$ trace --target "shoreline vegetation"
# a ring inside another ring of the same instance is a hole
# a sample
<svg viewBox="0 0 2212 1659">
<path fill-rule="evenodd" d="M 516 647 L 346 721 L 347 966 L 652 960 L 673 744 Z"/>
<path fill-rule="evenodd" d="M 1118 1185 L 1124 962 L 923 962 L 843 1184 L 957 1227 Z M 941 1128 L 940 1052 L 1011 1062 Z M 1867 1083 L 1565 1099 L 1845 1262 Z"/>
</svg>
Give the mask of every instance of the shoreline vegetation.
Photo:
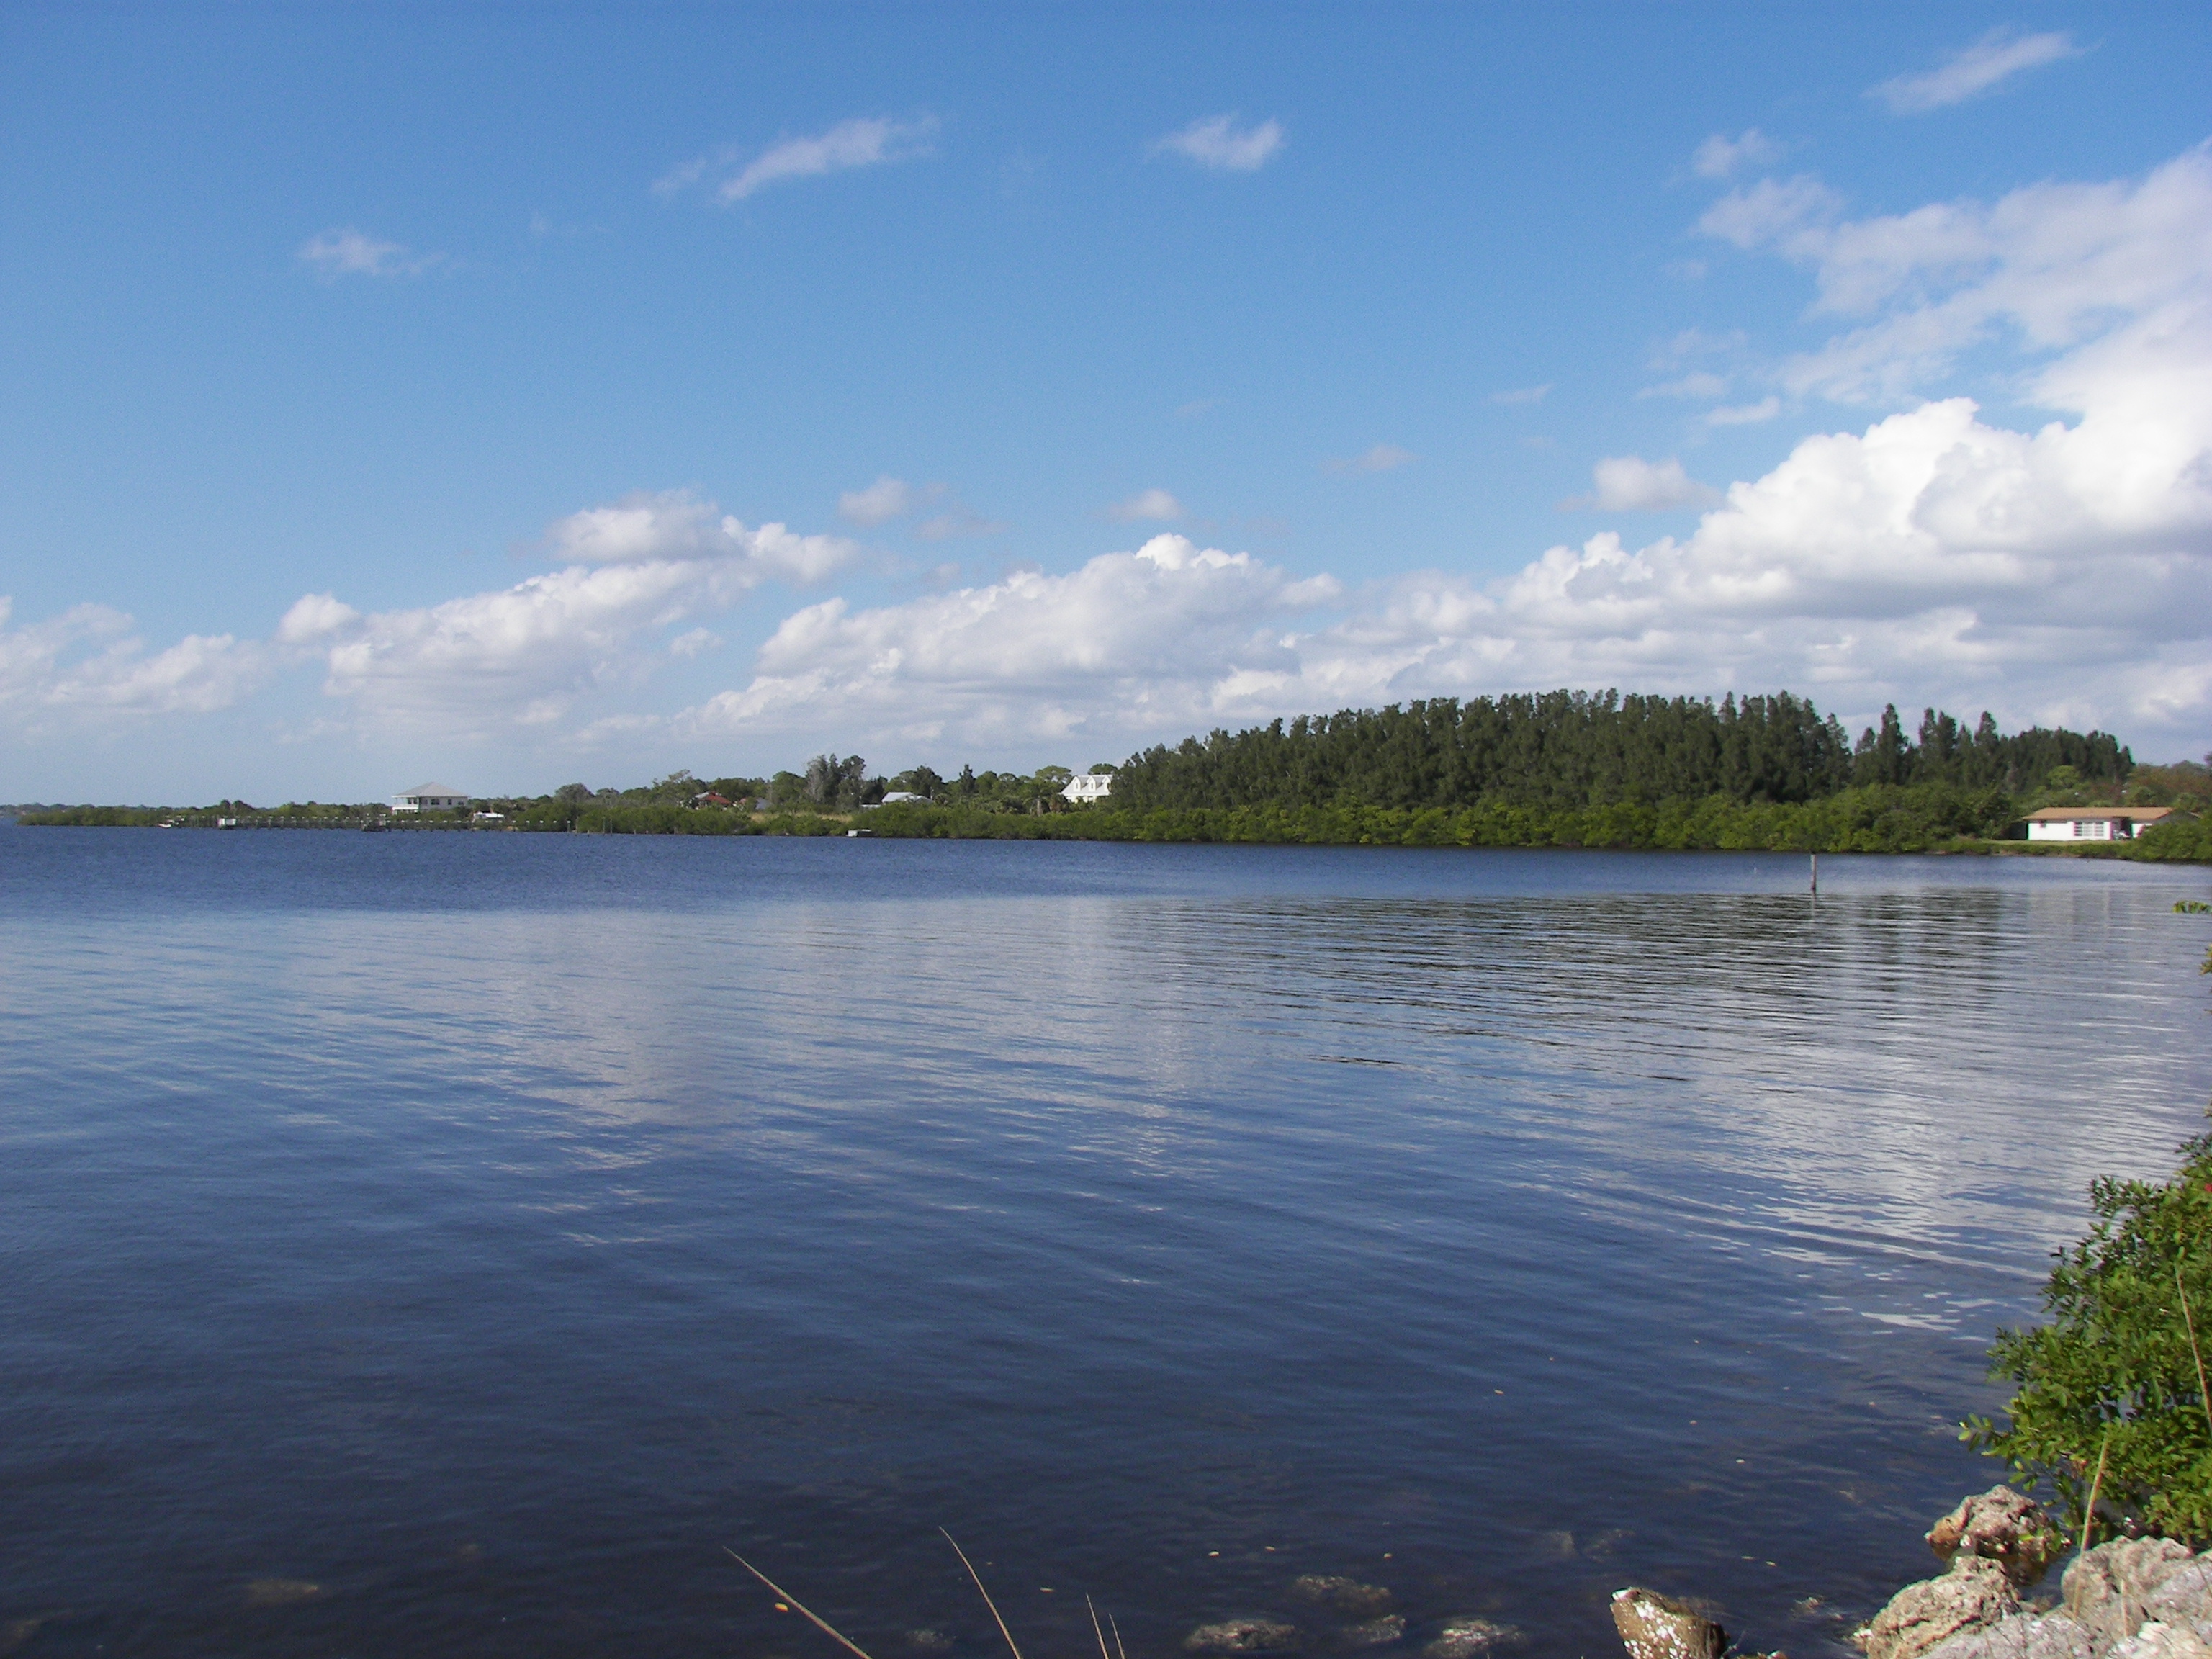
<svg viewBox="0 0 2212 1659">
<path fill-rule="evenodd" d="M 1790 694 L 1700 700 L 1560 691 L 1536 696 L 1430 701 L 1214 732 L 1089 769 L 1111 777 L 1110 793 L 1091 803 L 1067 801 L 1068 768 L 943 776 L 927 766 L 875 777 L 860 757 L 819 754 L 800 772 L 705 780 L 684 770 L 628 790 L 568 784 L 542 796 L 477 799 L 456 812 L 397 813 L 380 805 L 290 804 L 271 810 L 231 799 L 198 808 L 85 806 L 16 809 L 22 825 L 433 829 L 605 834 L 761 835 L 1203 843 L 1886 853 L 2028 854 L 2212 863 L 2212 767 L 2196 762 L 2148 767 L 2110 734 L 2036 728 L 2004 735 L 1986 712 L 1972 727 L 1931 708 L 1909 736 L 1893 706 L 1854 742 L 1835 720 Z M 2124 842 L 2027 842 L 2025 815 L 2044 806 L 2172 807 L 2172 818 Z"/>
</svg>

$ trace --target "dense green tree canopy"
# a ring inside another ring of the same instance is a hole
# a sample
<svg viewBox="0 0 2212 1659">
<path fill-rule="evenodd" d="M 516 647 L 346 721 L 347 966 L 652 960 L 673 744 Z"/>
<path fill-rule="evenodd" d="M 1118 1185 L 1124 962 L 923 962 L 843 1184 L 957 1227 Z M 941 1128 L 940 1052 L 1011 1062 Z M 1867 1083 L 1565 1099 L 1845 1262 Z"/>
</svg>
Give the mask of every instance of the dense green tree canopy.
<svg viewBox="0 0 2212 1659">
<path fill-rule="evenodd" d="M 1121 809 L 1367 805 L 1410 809 L 1466 807 L 1496 800 L 1540 807 L 1598 806 L 1720 797 L 1732 801 L 1786 804 L 1817 799 L 1856 786 L 1933 784 L 2018 793 L 2060 764 L 2072 765 L 2082 777 L 2122 783 L 2133 763 L 2129 751 L 2107 734 L 2033 730 L 2006 738 L 1986 713 L 1971 732 L 1949 714 L 1927 710 L 1917 741 L 1907 736 L 1893 707 L 1854 744 L 1836 720 L 1790 693 L 1712 700 L 1567 692 L 1421 702 L 1295 720 L 1143 750 L 1116 772 L 1113 803 Z"/>
</svg>

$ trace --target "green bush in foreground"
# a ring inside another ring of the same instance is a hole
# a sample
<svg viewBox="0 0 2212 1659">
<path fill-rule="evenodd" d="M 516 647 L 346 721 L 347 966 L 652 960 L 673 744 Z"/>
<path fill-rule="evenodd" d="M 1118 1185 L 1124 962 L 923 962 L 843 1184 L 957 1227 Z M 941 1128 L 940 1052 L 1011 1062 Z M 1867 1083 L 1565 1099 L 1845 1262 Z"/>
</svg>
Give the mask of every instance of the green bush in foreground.
<svg viewBox="0 0 2212 1659">
<path fill-rule="evenodd" d="M 2212 1133 L 2187 1142 L 2179 1173 L 2165 1183 L 2100 1177 L 2090 1190 L 2096 1222 L 2085 1239 L 2059 1255 L 2043 1295 L 2051 1323 L 2026 1330 L 2001 1330 L 1991 1352 L 1991 1374 L 2019 1383 L 2002 1428 L 1981 1417 L 1963 1425 L 1962 1437 L 2010 1463 L 2018 1485 L 2051 1481 L 2078 1537 L 2093 1487 L 2106 1522 L 2203 1545 L 2212 1540 L 2212 1436 L 2201 1352 L 2212 1309 Z"/>
<path fill-rule="evenodd" d="M 2124 846 L 2123 856 L 2146 861 L 2212 862 L 2212 821 L 2197 820 L 2156 824 Z"/>
</svg>

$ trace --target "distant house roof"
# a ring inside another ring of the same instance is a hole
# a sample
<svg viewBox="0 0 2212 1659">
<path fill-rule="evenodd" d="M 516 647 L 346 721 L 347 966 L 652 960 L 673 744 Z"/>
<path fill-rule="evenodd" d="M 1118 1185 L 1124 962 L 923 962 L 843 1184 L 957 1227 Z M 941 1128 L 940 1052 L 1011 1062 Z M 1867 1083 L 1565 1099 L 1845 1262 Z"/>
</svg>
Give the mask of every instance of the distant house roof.
<svg viewBox="0 0 2212 1659">
<path fill-rule="evenodd" d="M 445 796 L 466 799 L 465 793 L 442 784 L 432 782 L 417 785 L 400 792 L 404 796 Z"/>
<path fill-rule="evenodd" d="M 882 799 L 884 804 L 895 804 L 910 802 L 926 801 L 930 798 L 919 793 L 904 791 L 890 791 Z"/>
<path fill-rule="evenodd" d="M 2160 806 L 2094 806 L 2090 807 L 2048 807 L 2038 810 L 2027 815 L 2028 822 L 2057 822 L 2124 818 L 2136 823 L 2154 823 L 2169 815 L 2174 809 Z"/>
</svg>

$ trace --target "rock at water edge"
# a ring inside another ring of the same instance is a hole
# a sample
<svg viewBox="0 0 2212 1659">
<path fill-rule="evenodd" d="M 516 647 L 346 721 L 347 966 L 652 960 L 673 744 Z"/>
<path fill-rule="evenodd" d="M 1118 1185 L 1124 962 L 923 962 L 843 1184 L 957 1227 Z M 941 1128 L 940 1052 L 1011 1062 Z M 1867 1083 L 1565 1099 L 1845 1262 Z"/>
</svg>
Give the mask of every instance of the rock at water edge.
<svg viewBox="0 0 2212 1659">
<path fill-rule="evenodd" d="M 1260 1619 L 1238 1619 L 1197 1627 L 1183 1640 L 1184 1650 L 1194 1654 L 1224 1656 L 1287 1652 L 1297 1645 L 1297 1632 L 1293 1626 Z"/>
<path fill-rule="evenodd" d="M 1958 1635 L 1991 1626 L 2021 1610 L 2016 1589 L 2003 1567 L 1995 1561 L 1962 1553 L 1954 1555 L 1950 1571 L 1942 1577 L 1909 1584 L 1896 1594 L 1864 1630 L 1863 1644 L 1869 1659 L 1914 1659 Z"/>
<path fill-rule="evenodd" d="M 2114 1648 L 2112 1659 L 2212 1659 L 2212 1647 L 2186 1625 L 2171 1625 L 2154 1620 L 2145 1623 L 2136 1633 Z"/>
<path fill-rule="evenodd" d="M 1997 1561 L 2015 1583 L 2023 1587 L 2035 1582 L 2063 1550 L 2063 1537 L 2041 1506 L 2012 1486 L 1997 1486 L 1979 1495 L 1966 1498 L 1925 1535 L 1933 1551 L 1948 1564 L 1961 1553 Z"/>
<path fill-rule="evenodd" d="M 1320 1603 L 1347 1615 L 1381 1614 L 1389 1609 L 1394 1598 L 1387 1588 L 1361 1583 L 1346 1577 L 1309 1574 L 1296 1578 L 1291 1586 L 1292 1594 L 1304 1600 Z"/>
<path fill-rule="evenodd" d="M 2151 1604 L 2171 1580 L 2192 1568 L 2196 1559 L 2185 1545 L 2164 1538 L 2116 1540 L 2091 1549 L 2069 1565 L 2062 1580 L 2062 1606 L 2087 1630 L 2094 1651 L 2102 1654 L 2134 1635 L 2153 1612 Z"/>
<path fill-rule="evenodd" d="M 1523 1632 L 1515 1626 L 1501 1625 L 1480 1618 L 1459 1618 L 1448 1620 L 1422 1650 L 1428 1659 L 1473 1659 L 1502 1647 L 1517 1645 L 1527 1640 Z"/>
<path fill-rule="evenodd" d="M 1684 1603 L 1641 1588 L 1632 1587 L 1616 1592 L 1612 1600 L 1613 1619 L 1631 1659 L 1720 1659 L 1729 1644 L 1724 1629 Z"/>
<path fill-rule="evenodd" d="M 2087 1633 L 2081 1626 L 2062 1612 L 2037 1615 L 2021 1612 L 1988 1626 L 1964 1632 L 1926 1651 L 1920 1659 L 2094 1659 Z"/>
</svg>

